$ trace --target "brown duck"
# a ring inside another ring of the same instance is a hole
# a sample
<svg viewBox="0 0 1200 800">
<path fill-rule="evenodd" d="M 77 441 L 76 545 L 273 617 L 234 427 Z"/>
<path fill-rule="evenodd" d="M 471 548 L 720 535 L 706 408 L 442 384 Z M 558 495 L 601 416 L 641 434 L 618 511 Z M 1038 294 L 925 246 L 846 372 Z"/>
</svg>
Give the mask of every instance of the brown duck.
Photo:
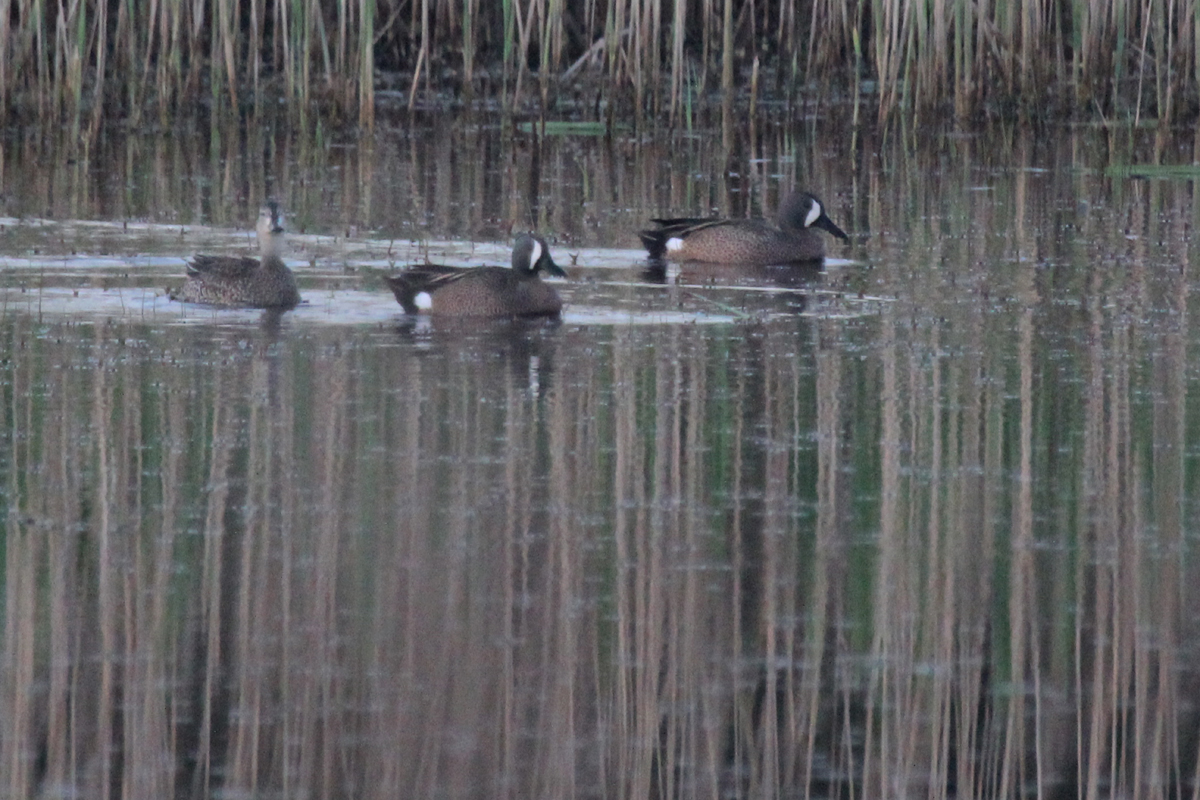
<svg viewBox="0 0 1200 800">
<path fill-rule="evenodd" d="M 217 306 L 289 309 L 298 305 L 300 298 L 294 275 L 280 257 L 283 240 L 283 216 L 279 203 L 269 201 L 262 206 L 256 227 L 261 258 L 208 255 L 196 255 L 187 267 L 187 282 L 169 295 L 173 300 Z"/>
<path fill-rule="evenodd" d="M 425 312 L 438 315 L 487 317 L 550 316 L 561 312 L 562 301 L 553 287 L 539 280 L 539 271 L 566 278 L 566 272 L 554 262 L 544 239 L 530 234 L 522 234 L 515 240 L 511 268 L 497 266 L 457 267 L 438 265 L 415 265 L 386 280 L 397 300 L 407 313 L 414 314 Z"/>
<path fill-rule="evenodd" d="M 812 229 L 822 229 L 843 240 L 849 238 L 826 214 L 820 200 L 809 192 L 793 190 L 779 207 L 776 225 L 760 219 L 679 218 L 651 220 L 658 228 L 638 233 L 652 259 L 717 263 L 747 266 L 761 266 L 822 260 L 825 254 L 824 239 Z"/>
</svg>

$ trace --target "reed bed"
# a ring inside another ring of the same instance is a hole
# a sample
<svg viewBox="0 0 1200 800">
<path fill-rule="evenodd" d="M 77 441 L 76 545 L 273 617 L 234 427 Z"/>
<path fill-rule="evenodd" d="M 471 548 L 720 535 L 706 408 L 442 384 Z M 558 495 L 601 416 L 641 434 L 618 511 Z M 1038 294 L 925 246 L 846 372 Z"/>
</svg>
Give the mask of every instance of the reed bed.
<svg viewBox="0 0 1200 800">
<path fill-rule="evenodd" d="M 345 0 L 229 0 L 45 3 L 41 0 L 10 0 L 0 20 L 0 122 L 60 122 L 93 132 L 107 119 L 164 124 L 202 103 L 216 112 L 240 112 L 282 103 L 301 112 L 313 109 L 368 127 L 374 119 L 378 90 L 386 89 L 414 104 L 437 106 L 483 93 L 512 111 L 578 101 L 581 109 L 607 104 L 610 113 L 648 113 L 677 125 L 691 105 L 719 97 L 725 104 L 748 95 L 827 102 L 855 98 L 873 101 L 880 119 L 911 112 L 949 112 L 964 117 L 1079 113 L 1172 121 L 1196 115 L 1200 66 L 1195 11 L 1186 0 L 1136 4 L 1123 0 L 1038 0 L 981 4 L 960 0 L 795 3 L 790 0 L 524 0 L 484 3 L 473 0 Z"/>
</svg>

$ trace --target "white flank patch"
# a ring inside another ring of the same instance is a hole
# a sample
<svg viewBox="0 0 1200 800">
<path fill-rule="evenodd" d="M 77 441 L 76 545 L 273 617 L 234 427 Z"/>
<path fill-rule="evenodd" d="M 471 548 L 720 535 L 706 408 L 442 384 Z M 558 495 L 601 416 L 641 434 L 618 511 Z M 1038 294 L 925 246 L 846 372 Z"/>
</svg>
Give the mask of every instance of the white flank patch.
<svg viewBox="0 0 1200 800">
<path fill-rule="evenodd" d="M 805 220 L 805 228 L 810 226 L 822 215 L 822 208 L 819 202 L 814 201 L 810 210 Z"/>
<path fill-rule="evenodd" d="M 426 292 L 418 292 L 414 297 L 414 303 L 419 310 L 429 310 L 432 305 L 432 298 L 430 293 Z"/>
<path fill-rule="evenodd" d="M 533 249 L 531 254 L 529 266 L 531 268 L 538 263 L 542 255 L 542 246 L 535 238 L 533 241 Z"/>
<path fill-rule="evenodd" d="M 672 237 L 666 241 L 666 249 L 670 251 L 678 251 L 682 249 L 684 245 L 684 239 L 677 237 Z"/>
</svg>

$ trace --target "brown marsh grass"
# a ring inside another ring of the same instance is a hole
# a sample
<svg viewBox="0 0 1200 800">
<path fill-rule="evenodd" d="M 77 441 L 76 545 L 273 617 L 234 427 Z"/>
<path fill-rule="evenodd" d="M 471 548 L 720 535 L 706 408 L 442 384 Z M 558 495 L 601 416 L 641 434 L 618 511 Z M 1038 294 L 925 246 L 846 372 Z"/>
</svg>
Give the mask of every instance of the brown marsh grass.
<svg viewBox="0 0 1200 800">
<path fill-rule="evenodd" d="M 0 115 L 10 123 L 38 120 L 96 132 L 104 119 L 122 119 L 135 126 L 171 124 L 201 103 L 219 118 L 281 104 L 303 114 L 314 108 L 345 122 L 370 127 L 376 111 L 377 88 L 432 107 L 481 94 L 499 98 L 508 110 L 574 105 L 577 113 L 607 108 L 649 114 L 679 125 L 717 89 L 727 104 L 738 97 L 764 96 L 826 104 L 865 94 L 882 119 L 920 111 L 951 111 L 961 117 L 1084 113 L 1107 118 L 1153 117 L 1167 121 L 1191 118 L 1197 111 L 1197 31 L 1190 4 L 1178 0 L 1133 5 L 1123 0 L 978 4 L 942 0 L 928 5 L 882 0 L 855 4 L 686 0 L 623 0 L 478 2 L 363 0 L 331 4 L 308 0 L 46 4 L 33 0 L 15 0 L 0 20 Z"/>
</svg>

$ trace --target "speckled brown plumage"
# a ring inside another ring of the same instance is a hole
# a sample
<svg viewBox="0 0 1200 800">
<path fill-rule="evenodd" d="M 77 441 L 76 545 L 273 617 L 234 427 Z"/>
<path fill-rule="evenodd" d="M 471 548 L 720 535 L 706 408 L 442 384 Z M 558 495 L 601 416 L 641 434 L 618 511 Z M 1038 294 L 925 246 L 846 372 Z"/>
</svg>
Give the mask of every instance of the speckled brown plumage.
<svg viewBox="0 0 1200 800">
<path fill-rule="evenodd" d="M 197 255 L 188 263 L 186 284 L 170 294 L 172 300 L 217 306 L 290 309 L 301 301 L 294 275 L 280 257 L 283 230 L 281 209 L 277 203 L 270 201 L 262 207 L 256 228 L 260 249 L 261 259 L 231 256 Z"/>
<path fill-rule="evenodd" d="M 442 315 L 486 317 L 529 316 L 545 316 L 558 314 L 562 307 L 562 301 L 553 287 L 539 280 L 538 272 L 543 271 L 566 278 L 566 274 L 553 260 L 543 239 L 523 233 L 514 244 L 511 269 L 497 266 L 457 267 L 438 265 L 415 265 L 386 280 L 397 300 L 408 314 L 425 312 Z"/>
<path fill-rule="evenodd" d="M 785 199 L 778 212 L 776 226 L 760 219 L 742 220 L 690 218 L 652 219 L 658 228 L 639 232 L 640 236 L 652 259 L 664 259 L 683 262 L 694 261 L 749 266 L 759 266 L 821 260 L 825 254 L 824 240 L 812 228 L 820 228 L 844 240 L 848 236 L 825 214 L 822 203 L 810 192 L 793 191 Z"/>
</svg>

